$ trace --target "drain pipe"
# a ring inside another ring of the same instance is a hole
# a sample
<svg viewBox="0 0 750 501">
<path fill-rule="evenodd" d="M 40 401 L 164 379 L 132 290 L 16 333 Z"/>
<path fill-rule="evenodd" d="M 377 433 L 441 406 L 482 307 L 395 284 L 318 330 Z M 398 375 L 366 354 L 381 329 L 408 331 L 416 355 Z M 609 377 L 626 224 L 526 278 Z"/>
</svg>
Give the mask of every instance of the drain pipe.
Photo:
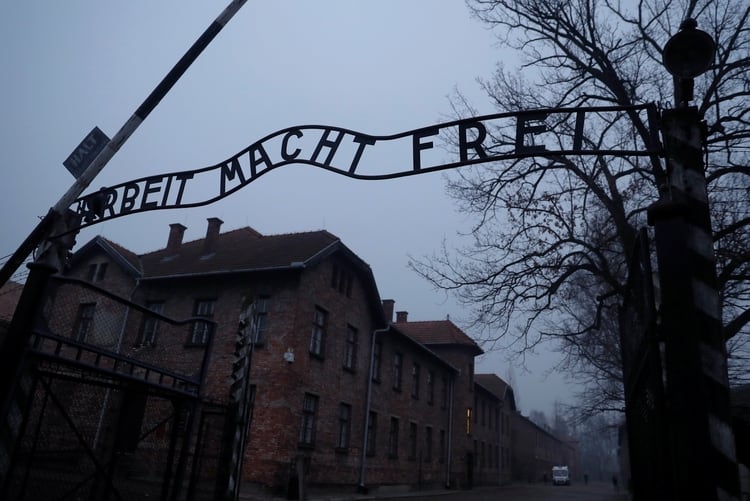
<svg viewBox="0 0 750 501">
<path fill-rule="evenodd" d="M 450 381 L 449 392 L 449 412 L 448 435 L 446 459 L 446 472 L 445 485 L 446 489 L 451 488 L 451 480 L 452 448 L 454 414 L 454 378 L 452 377 Z"/>
<path fill-rule="evenodd" d="M 368 378 L 364 421 L 360 468 L 358 492 L 366 494 L 367 490 L 365 483 L 366 471 L 366 458 L 368 430 L 370 423 L 370 413 L 372 394 L 372 385 L 374 373 L 374 352 L 376 341 L 378 334 L 387 332 L 391 327 L 389 327 L 374 330 L 372 335 Z"/>
</svg>

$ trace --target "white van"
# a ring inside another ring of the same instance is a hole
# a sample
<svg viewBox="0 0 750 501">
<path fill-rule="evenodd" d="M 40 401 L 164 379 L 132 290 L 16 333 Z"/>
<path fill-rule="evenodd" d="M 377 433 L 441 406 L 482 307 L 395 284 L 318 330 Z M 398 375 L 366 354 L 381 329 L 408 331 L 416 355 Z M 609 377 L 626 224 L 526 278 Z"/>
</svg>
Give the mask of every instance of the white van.
<svg viewBox="0 0 750 501">
<path fill-rule="evenodd" d="M 570 485 L 570 481 L 569 472 L 568 466 L 552 466 L 552 481 L 554 485 Z"/>
</svg>

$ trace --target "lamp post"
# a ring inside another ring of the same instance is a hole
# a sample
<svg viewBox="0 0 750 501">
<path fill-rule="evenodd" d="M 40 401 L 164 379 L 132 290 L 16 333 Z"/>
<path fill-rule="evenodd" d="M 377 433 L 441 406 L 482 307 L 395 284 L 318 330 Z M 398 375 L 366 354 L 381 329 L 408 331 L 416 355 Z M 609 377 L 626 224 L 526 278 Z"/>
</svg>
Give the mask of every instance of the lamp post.
<svg viewBox="0 0 750 501">
<path fill-rule="evenodd" d="M 666 154 L 667 180 L 658 202 L 648 208 L 649 222 L 654 228 L 661 294 L 661 335 L 665 345 L 666 399 L 674 499 L 696 499 L 709 500 L 738 499 L 740 492 L 733 434 L 731 426 L 726 350 L 722 334 L 722 321 L 703 157 L 704 146 L 704 127 L 697 108 L 688 104 L 693 98 L 693 79 L 707 70 L 713 61 L 715 45 L 709 34 L 696 29 L 697 23 L 689 18 L 682 25 L 680 31 L 667 42 L 663 52 L 664 64 L 675 80 L 675 109 L 665 110 L 662 117 L 662 132 Z"/>
</svg>

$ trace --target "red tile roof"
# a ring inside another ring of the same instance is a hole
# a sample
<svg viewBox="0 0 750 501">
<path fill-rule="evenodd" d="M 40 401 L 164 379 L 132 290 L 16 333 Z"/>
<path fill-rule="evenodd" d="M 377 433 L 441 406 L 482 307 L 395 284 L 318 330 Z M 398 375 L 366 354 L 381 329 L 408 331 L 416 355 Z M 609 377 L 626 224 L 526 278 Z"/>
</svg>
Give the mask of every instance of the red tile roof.
<svg viewBox="0 0 750 501">
<path fill-rule="evenodd" d="M 251 228 L 242 228 L 218 235 L 208 250 L 205 246 L 205 239 L 183 243 L 176 252 L 163 249 L 140 256 L 145 278 L 149 278 L 222 272 L 287 268 L 304 264 L 340 241 L 337 237 L 326 231 L 321 231 L 263 236 Z"/>
<path fill-rule="evenodd" d="M 495 374 L 475 374 L 475 381 L 492 393 L 501 399 L 505 397 L 505 394 L 508 384 Z"/>
<path fill-rule="evenodd" d="M 477 355 L 484 352 L 475 342 L 450 320 L 441 320 L 439 321 L 416 321 L 398 322 L 394 324 L 397 328 L 423 344 L 427 346 L 436 345 L 461 345 L 473 348 Z"/>
<path fill-rule="evenodd" d="M 247 227 L 214 235 L 210 238 L 208 246 L 205 238 L 179 244 L 170 249 L 166 248 L 140 255 L 135 254 L 122 246 L 98 236 L 88 242 L 73 255 L 72 262 L 83 258 L 95 248 L 102 250 L 142 280 L 175 278 L 230 273 L 291 270 L 314 266 L 329 255 L 339 254 L 351 262 L 366 284 L 368 299 L 379 325 L 387 325 L 376 284 L 370 266 L 344 245 L 339 238 L 325 230 L 275 235 L 263 235 L 251 228 Z"/>
<path fill-rule="evenodd" d="M 513 388 L 496 374 L 474 374 L 475 382 L 502 400 L 509 409 L 516 410 L 515 398 L 514 395 Z"/>
</svg>

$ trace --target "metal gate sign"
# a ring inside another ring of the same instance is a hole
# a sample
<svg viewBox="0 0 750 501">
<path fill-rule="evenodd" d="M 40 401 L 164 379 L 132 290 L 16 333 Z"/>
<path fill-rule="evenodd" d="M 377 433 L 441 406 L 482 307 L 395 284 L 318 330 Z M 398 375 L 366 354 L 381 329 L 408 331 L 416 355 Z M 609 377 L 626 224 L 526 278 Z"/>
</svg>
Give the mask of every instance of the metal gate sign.
<svg viewBox="0 0 750 501">
<path fill-rule="evenodd" d="M 107 145 L 110 140 L 108 136 L 97 127 L 95 126 L 63 163 L 66 168 L 77 180 L 88 166 Z"/>
<path fill-rule="evenodd" d="M 71 208 L 83 218 L 82 226 L 134 213 L 154 210 L 193 207 L 209 204 L 237 191 L 261 176 L 277 168 L 292 164 L 307 164 L 358 179 L 387 179 L 500 160 L 534 157 L 559 157 L 573 155 L 651 156 L 661 154 L 658 139 L 645 144 L 633 144 L 632 150 L 624 150 L 618 138 L 613 137 L 610 144 L 598 137 L 596 144 L 584 142 L 584 130 L 603 130 L 596 126 L 605 121 L 610 124 L 619 120 L 647 124 L 649 130 L 657 131 L 655 105 L 649 104 L 640 106 L 532 110 L 473 117 L 430 126 L 392 135 L 376 136 L 338 127 L 313 125 L 291 127 L 270 134 L 230 158 L 212 166 L 140 178 L 102 189 L 77 200 Z"/>
</svg>

